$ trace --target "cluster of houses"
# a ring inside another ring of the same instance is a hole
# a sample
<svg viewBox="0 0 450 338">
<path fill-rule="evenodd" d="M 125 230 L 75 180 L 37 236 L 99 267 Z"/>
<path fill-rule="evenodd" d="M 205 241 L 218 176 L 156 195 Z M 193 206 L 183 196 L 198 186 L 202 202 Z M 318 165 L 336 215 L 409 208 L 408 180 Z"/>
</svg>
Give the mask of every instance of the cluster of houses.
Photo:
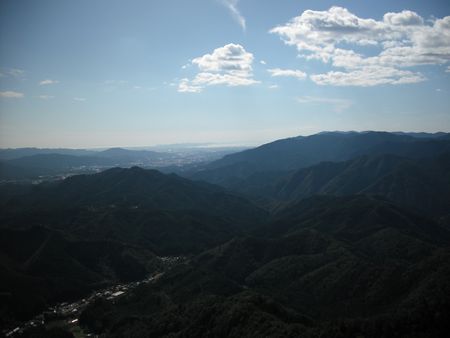
<svg viewBox="0 0 450 338">
<path fill-rule="evenodd" d="M 2 333 L 7 337 L 12 337 L 19 336 L 27 330 L 36 327 L 49 324 L 50 322 L 57 321 L 65 322 L 66 326 L 77 325 L 78 323 L 78 318 L 82 311 L 91 303 L 98 299 L 106 299 L 110 301 L 115 301 L 126 294 L 126 293 L 142 284 L 146 284 L 155 281 L 163 275 L 163 272 L 158 272 L 141 281 L 132 282 L 128 284 L 120 284 L 112 286 L 102 290 L 95 291 L 89 296 L 78 301 L 70 303 L 64 302 L 49 308 L 45 311 L 32 319 L 11 330 L 5 331 Z"/>
</svg>

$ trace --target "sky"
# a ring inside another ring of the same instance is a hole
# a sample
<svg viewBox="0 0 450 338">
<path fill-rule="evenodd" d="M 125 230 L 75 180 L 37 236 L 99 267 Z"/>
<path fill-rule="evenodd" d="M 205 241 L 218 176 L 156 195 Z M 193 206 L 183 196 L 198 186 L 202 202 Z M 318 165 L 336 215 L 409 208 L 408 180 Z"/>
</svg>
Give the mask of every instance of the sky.
<svg viewBox="0 0 450 338">
<path fill-rule="evenodd" d="M 311 134 L 327 130 L 364 130 L 450 132 L 450 4 L 449 0 L 391 1 L 223 0 L 0 0 L 0 147 L 63 147 L 80 148 L 122 146 L 142 146 L 192 142 L 255 145 L 281 138 Z"/>
</svg>

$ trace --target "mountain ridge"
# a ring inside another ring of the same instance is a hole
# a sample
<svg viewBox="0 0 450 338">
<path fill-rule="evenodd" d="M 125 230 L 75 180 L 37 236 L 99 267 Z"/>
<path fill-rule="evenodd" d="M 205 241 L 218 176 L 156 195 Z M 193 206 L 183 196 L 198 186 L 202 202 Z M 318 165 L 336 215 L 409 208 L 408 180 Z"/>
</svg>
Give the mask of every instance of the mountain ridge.
<svg viewBox="0 0 450 338">
<path fill-rule="evenodd" d="M 296 170 L 326 161 L 338 162 L 348 160 L 366 154 L 393 154 L 412 158 L 431 157 L 450 150 L 450 144 L 449 140 L 437 138 L 417 138 L 406 135 L 398 135 L 386 132 L 367 132 L 365 133 L 329 133 L 317 134 L 305 137 L 297 137 L 279 140 L 261 146 L 256 148 L 225 156 L 221 159 L 206 165 L 200 170 L 191 173 L 187 176 L 196 180 L 202 180 L 228 187 L 237 180 L 244 179 L 257 172 L 282 171 Z"/>
</svg>

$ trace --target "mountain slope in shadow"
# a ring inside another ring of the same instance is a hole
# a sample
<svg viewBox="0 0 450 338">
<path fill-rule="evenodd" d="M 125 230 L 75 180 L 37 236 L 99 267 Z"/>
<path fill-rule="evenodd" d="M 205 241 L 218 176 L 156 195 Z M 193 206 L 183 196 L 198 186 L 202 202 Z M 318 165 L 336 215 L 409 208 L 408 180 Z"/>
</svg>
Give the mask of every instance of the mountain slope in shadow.
<svg viewBox="0 0 450 338">
<path fill-rule="evenodd" d="M 237 185 L 237 181 L 247 178 L 253 174 L 261 172 L 280 171 L 290 171 L 311 166 L 326 161 L 336 162 L 349 160 L 362 155 L 375 155 L 390 154 L 412 158 L 426 158 L 436 156 L 450 150 L 450 142 L 444 137 L 438 137 L 420 138 L 406 135 L 384 132 L 353 132 L 346 133 L 332 132 L 321 133 L 305 137 L 297 137 L 279 140 L 262 146 L 226 156 L 205 166 L 202 170 L 192 173 L 190 177 L 197 180 L 202 180 L 230 188 Z"/>
<path fill-rule="evenodd" d="M 362 335 L 370 337 L 394 335 L 419 335 L 442 334 L 448 329 L 444 319 L 450 312 L 450 290 L 447 280 L 450 275 L 450 234 L 433 221 L 395 206 L 390 202 L 363 196 L 345 197 L 321 197 L 305 200 L 279 213 L 276 221 L 258 230 L 254 237 L 241 237 L 200 254 L 190 261 L 167 273 L 156 284 L 141 289 L 128 299 L 115 306 L 107 303 L 94 304 L 82 315 L 82 320 L 93 329 L 113 336 L 130 335 L 148 331 L 153 336 L 179 336 L 194 333 L 201 337 L 213 334 L 220 337 L 295 336 L 315 337 L 324 335 L 333 337 Z M 259 331 L 258 322 L 264 330 Z M 138 308 L 147 310 L 139 313 Z"/>
</svg>

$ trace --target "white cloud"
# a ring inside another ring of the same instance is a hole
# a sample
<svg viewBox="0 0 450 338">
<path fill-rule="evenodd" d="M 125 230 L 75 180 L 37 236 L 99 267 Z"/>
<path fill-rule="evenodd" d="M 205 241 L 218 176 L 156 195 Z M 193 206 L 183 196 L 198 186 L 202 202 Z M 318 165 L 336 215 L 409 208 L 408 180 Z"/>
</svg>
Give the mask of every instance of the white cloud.
<svg viewBox="0 0 450 338">
<path fill-rule="evenodd" d="M 197 93 L 201 92 L 202 91 L 202 87 L 200 86 L 191 85 L 189 79 L 185 78 L 184 78 L 180 80 L 178 87 L 178 92 Z"/>
<path fill-rule="evenodd" d="M 193 64 L 197 65 L 200 70 L 208 72 L 226 71 L 236 73 L 242 72 L 243 73 L 247 73 L 252 70 L 253 54 L 246 52 L 242 46 L 238 44 L 227 44 L 228 45 L 215 49 L 212 54 L 206 54 L 200 57 L 198 57 L 192 60 Z"/>
<path fill-rule="evenodd" d="M 242 74 L 235 74 L 231 73 L 227 74 L 221 74 L 213 73 L 203 72 L 198 74 L 192 82 L 193 84 L 204 85 L 216 85 L 239 86 L 246 86 L 254 84 L 259 82 L 253 79 L 246 76 L 242 76 Z"/>
<path fill-rule="evenodd" d="M 1 92 L 0 93 L 0 97 L 3 98 L 23 98 L 24 96 L 24 94 L 19 92 L 11 91 L 3 91 Z"/>
<path fill-rule="evenodd" d="M 237 7 L 239 0 L 221 0 L 222 4 L 229 10 L 232 16 L 245 32 L 246 29 L 246 21 L 245 19 Z"/>
<path fill-rule="evenodd" d="M 299 52 L 299 56 L 308 60 L 315 59 L 342 69 L 337 72 L 314 75 L 310 78 L 318 79 L 323 83 L 331 84 L 335 81 L 321 81 L 335 76 L 346 77 L 346 81 L 339 81 L 340 85 L 372 85 L 388 83 L 394 84 L 403 83 L 411 83 L 423 81 L 424 77 L 419 73 L 403 69 L 423 65 L 438 65 L 450 62 L 450 16 L 434 20 L 431 24 L 426 23 L 417 13 L 405 10 L 398 13 L 386 13 L 381 21 L 361 18 L 341 7 L 332 7 L 326 11 L 317 11 L 307 10 L 284 25 L 273 28 L 270 32 L 279 35 L 287 45 L 295 46 Z M 373 46 L 370 50 L 377 50 L 366 55 L 356 52 L 355 47 Z M 382 80 L 377 73 L 390 74 Z M 366 74 L 367 80 L 361 80 Z"/>
<path fill-rule="evenodd" d="M 260 60 L 260 64 L 265 65 L 266 65 L 266 61 L 262 60 Z"/>
<path fill-rule="evenodd" d="M 46 100 L 53 99 L 54 97 L 55 96 L 47 95 L 41 95 L 37 97 L 44 100 Z"/>
<path fill-rule="evenodd" d="M 415 73 L 407 70 L 401 70 L 389 67 L 372 66 L 347 72 L 333 71 L 323 74 L 319 74 L 311 75 L 310 77 L 316 84 L 323 85 L 348 86 L 358 86 L 367 87 L 386 84 L 390 84 L 394 85 L 399 84 L 416 83 L 424 81 L 426 78 L 419 73 Z"/>
<path fill-rule="evenodd" d="M 295 70 L 285 69 L 276 68 L 274 69 L 268 69 L 268 71 L 271 75 L 273 77 L 294 77 L 298 79 L 305 79 L 307 76 L 307 74 L 299 70 Z"/>
<path fill-rule="evenodd" d="M 448 66 L 445 71 L 445 72 L 450 73 L 450 66 Z"/>
<path fill-rule="evenodd" d="M 74 101 L 83 102 L 87 100 L 86 98 L 80 97 L 74 97 L 73 99 Z"/>
<path fill-rule="evenodd" d="M 275 84 L 273 85 L 271 85 L 267 88 L 271 89 L 275 89 L 279 88 L 279 86 Z"/>
<path fill-rule="evenodd" d="M 298 97 L 297 100 L 299 103 L 306 104 L 321 104 L 332 105 L 335 112 L 341 112 L 349 108 L 353 105 L 353 102 L 349 100 L 344 99 L 332 98 L 317 97 L 311 96 L 304 96 L 302 97 Z"/>
<path fill-rule="evenodd" d="M 413 25 L 422 25 L 424 22 L 423 18 L 418 15 L 417 13 L 407 10 L 402 10 L 404 11 L 398 13 L 394 13 L 390 12 L 385 14 L 383 18 L 383 21 L 388 23 L 392 25 L 406 26 Z"/>
<path fill-rule="evenodd" d="M 59 83 L 59 81 L 58 80 L 46 79 L 41 81 L 40 80 L 39 85 L 49 85 Z"/>
<path fill-rule="evenodd" d="M 210 54 L 206 54 L 191 61 L 191 64 L 196 65 L 200 71 L 196 75 L 192 80 L 184 78 L 179 81 L 178 92 L 185 92 L 198 93 L 202 91 L 204 87 L 214 85 L 239 86 L 249 86 L 260 82 L 253 79 L 252 64 L 254 59 L 253 54 L 249 53 L 240 44 L 229 44 L 216 49 Z"/>
</svg>

